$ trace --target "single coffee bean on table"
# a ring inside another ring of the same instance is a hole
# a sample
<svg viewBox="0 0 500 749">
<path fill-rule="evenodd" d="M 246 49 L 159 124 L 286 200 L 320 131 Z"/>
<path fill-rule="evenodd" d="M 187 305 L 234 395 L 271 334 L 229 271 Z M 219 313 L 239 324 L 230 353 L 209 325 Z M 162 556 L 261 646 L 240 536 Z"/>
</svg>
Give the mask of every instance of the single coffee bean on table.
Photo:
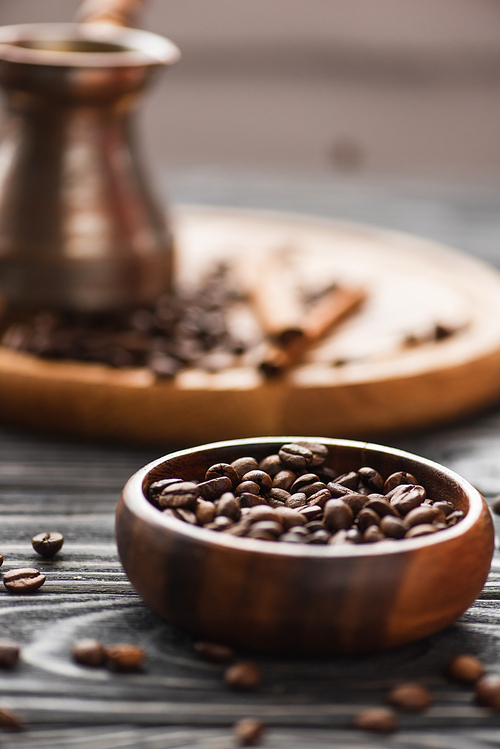
<svg viewBox="0 0 500 749">
<path fill-rule="evenodd" d="M 457 523 L 464 517 L 464 512 L 442 497 L 430 496 L 415 476 L 405 471 L 396 471 L 384 477 L 374 467 L 362 465 L 357 469 L 336 473 L 325 464 L 329 455 L 328 446 L 313 442 L 300 441 L 283 445 L 278 452 L 259 460 L 252 456 L 245 456 L 228 463 L 220 462 L 210 466 L 198 480 L 187 480 L 181 476 L 155 480 L 146 493 L 150 502 L 166 515 L 217 532 L 269 542 L 335 546 L 399 541 L 433 534 Z"/>
<path fill-rule="evenodd" d="M 20 731 L 24 729 L 24 723 L 22 719 L 17 712 L 10 708 L 5 706 L 0 706 L 0 727 L 7 729 L 11 731 Z"/>
<path fill-rule="evenodd" d="M 62 547 L 65 539 L 61 533 L 53 532 L 46 532 L 44 533 L 39 533 L 32 538 L 32 545 L 34 550 L 43 557 L 53 557 Z"/>
<path fill-rule="evenodd" d="M 7 571 L 3 576 L 3 582 L 5 587 L 9 593 L 18 594 L 30 594 L 41 588 L 47 577 L 34 568 L 20 568 Z"/>
<path fill-rule="evenodd" d="M 83 665 L 94 667 L 98 667 L 103 666 L 106 660 L 106 650 L 102 643 L 95 639 L 91 638 L 85 638 L 74 642 L 72 649 L 72 656 L 75 661 Z"/>
<path fill-rule="evenodd" d="M 255 690 L 261 685 L 262 679 L 262 673 L 260 669 L 255 663 L 248 661 L 241 661 L 235 663 L 227 669 L 224 674 L 224 680 L 227 686 L 233 689 L 241 691 L 251 691 Z"/>
<path fill-rule="evenodd" d="M 388 700 L 390 704 L 404 711 L 417 713 L 422 712 L 430 707 L 433 701 L 432 696 L 428 689 L 419 683 L 413 682 L 407 682 L 396 685 L 389 693 Z"/>
<path fill-rule="evenodd" d="M 399 723 L 397 715 L 391 708 L 379 707 L 368 708 L 360 712 L 356 717 L 354 721 L 354 727 L 363 730 L 379 733 L 391 733 L 395 731 L 399 728 Z"/>
<path fill-rule="evenodd" d="M 485 675 L 485 669 L 484 665 L 479 659 L 472 655 L 468 654 L 461 654 L 456 656 L 447 664 L 446 673 L 449 677 L 458 681 L 466 683 L 473 683 Z"/>
<path fill-rule="evenodd" d="M 120 671 L 135 671 L 141 667 L 145 659 L 145 651 L 141 648 L 137 646 L 125 643 L 119 643 L 105 646 L 106 661 Z"/>
<path fill-rule="evenodd" d="M 233 734 L 239 746 L 254 746 L 259 744 L 264 732 L 264 726 L 260 721 L 248 718 L 244 718 L 236 722 L 233 727 Z"/>
</svg>

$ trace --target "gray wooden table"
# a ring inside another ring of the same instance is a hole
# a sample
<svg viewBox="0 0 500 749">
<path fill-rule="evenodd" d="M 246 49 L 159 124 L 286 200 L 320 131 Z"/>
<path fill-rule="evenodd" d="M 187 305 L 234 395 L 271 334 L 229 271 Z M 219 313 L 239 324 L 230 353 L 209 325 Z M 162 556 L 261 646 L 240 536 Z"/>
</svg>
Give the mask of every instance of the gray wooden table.
<svg viewBox="0 0 500 749">
<path fill-rule="evenodd" d="M 15 671 L 0 671 L 0 704 L 15 708 L 27 723 L 24 732 L 2 734 L 0 746 L 10 748 L 81 747 L 87 749 L 199 747 L 205 749 L 227 749 L 234 745 L 230 727 L 238 717 L 258 716 L 269 728 L 261 746 L 292 749 L 387 747 L 461 749 L 500 746 L 500 715 L 474 705 L 470 689 L 448 682 L 442 675 L 443 664 L 458 652 L 476 652 L 492 671 L 500 671 L 500 558 L 497 553 L 483 594 L 455 626 L 431 638 L 387 653 L 361 657 L 308 660 L 257 658 L 265 675 L 263 687 L 256 693 L 238 694 L 223 687 L 222 668 L 199 660 L 193 653 L 191 639 L 160 620 L 139 600 L 120 567 L 114 540 L 114 509 L 122 485 L 137 468 L 175 446 L 145 447 L 98 444 L 0 427 L 0 550 L 5 556 L 4 568 L 35 565 L 47 574 L 47 582 L 35 596 L 15 597 L 0 590 L 1 636 L 11 636 L 22 644 L 22 659 Z M 471 187 L 417 183 L 338 182 L 329 178 L 204 172 L 170 174 L 169 191 L 172 200 L 293 210 L 350 219 L 402 229 L 441 240 L 500 265 L 500 190 L 493 186 Z M 500 405 L 463 423 L 419 434 L 389 436 L 386 443 L 425 455 L 461 473 L 490 498 L 500 493 Z M 352 730 L 352 718 L 364 706 L 383 704 L 386 690 L 397 681 L 417 678 L 432 690 L 436 704 L 423 715 L 401 715 L 401 730 L 387 738 Z M 122 674 L 82 668 L 70 660 L 71 642 L 82 637 L 96 637 L 106 643 L 131 641 L 144 647 L 149 657 L 140 673 Z M 53 561 L 44 561 L 32 551 L 30 540 L 35 533 L 46 530 L 64 533 L 64 548 Z"/>
</svg>

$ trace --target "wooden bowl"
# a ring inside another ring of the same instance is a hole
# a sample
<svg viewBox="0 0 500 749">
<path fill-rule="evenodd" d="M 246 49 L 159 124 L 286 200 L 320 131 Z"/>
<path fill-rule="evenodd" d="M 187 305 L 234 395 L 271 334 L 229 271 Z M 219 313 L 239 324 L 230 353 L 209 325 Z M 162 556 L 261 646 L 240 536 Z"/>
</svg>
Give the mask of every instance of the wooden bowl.
<svg viewBox="0 0 500 749">
<path fill-rule="evenodd" d="M 343 440 L 296 437 L 269 437 L 215 443 L 173 453 L 159 459 L 138 471 L 126 484 L 117 507 L 116 526 L 118 549 L 125 571 L 140 596 L 158 615 L 198 637 L 263 651 L 308 654 L 333 652 L 352 653 L 394 647 L 436 633 L 454 622 L 476 599 L 487 577 L 493 552 L 494 534 L 489 508 L 477 490 L 457 474 L 429 460 L 379 445 Z M 152 482 L 162 478 L 176 477 L 201 481 L 209 465 L 251 455 L 258 459 L 278 451 L 280 445 L 300 439 L 321 442 L 330 448 L 326 464 L 338 472 L 354 470 L 366 465 L 374 467 L 385 477 L 398 470 L 410 471 L 427 490 L 429 497 L 449 500 L 467 515 L 456 525 L 426 537 L 348 546 L 316 546 L 291 544 L 236 537 L 192 525 L 164 515 L 147 501 L 145 493 Z"/>
</svg>

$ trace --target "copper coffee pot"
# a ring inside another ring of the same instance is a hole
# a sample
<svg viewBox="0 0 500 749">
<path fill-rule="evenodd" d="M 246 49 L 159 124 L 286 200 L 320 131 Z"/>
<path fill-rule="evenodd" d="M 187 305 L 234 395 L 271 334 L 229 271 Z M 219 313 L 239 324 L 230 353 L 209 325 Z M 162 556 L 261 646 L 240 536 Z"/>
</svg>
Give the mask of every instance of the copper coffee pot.
<svg viewBox="0 0 500 749">
<path fill-rule="evenodd" d="M 91 0 L 80 8 L 80 23 L 19 25 L 0 28 L 0 84 L 6 96 L 7 117 L 0 149 L 0 293 L 10 309 L 22 312 L 39 309 L 103 312 L 149 303 L 170 285 L 172 269 L 172 239 L 162 210 L 150 194 L 135 148 L 131 122 L 139 95 L 159 68 L 176 62 L 181 53 L 173 43 L 155 34 L 125 27 L 142 4 L 142 0 Z"/>
</svg>

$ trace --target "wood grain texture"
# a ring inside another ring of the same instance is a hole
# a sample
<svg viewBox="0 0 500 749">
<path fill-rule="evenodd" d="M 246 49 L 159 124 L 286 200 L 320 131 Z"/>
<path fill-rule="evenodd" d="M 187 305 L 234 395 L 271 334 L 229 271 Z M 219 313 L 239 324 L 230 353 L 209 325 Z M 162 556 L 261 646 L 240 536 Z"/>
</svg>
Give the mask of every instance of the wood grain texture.
<svg viewBox="0 0 500 749">
<path fill-rule="evenodd" d="M 23 647 L 22 661 L 14 672 L 0 671 L 0 702 L 16 709 L 27 723 L 27 730 L 20 735 L 2 735 L 2 745 L 11 749 L 43 749 L 54 746 L 94 749 L 191 747 L 227 749 L 232 746 L 231 725 L 237 717 L 256 716 L 269 726 L 265 746 L 278 748 L 375 747 L 387 746 L 387 739 L 363 735 L 349 727 L 360 707 L 383 703 L 386 691 L 400 680 L 418 679 L 432 690 L 436 704 L 422 716 L 401 714 L 401 731 L 390 739 L 396 749 L 428 747 L 446 749 L 487 749 L 500 734 L 500 715 L 474 705 L 470 690 L 448 681 L 443 675 L 443 666 L 455 653 L 475 652 L 494 670 L 499 663 L 500 643 L 499 637 L 500 561 L 497 552 L 484 591 L 457 624 L 419 642 L 382 653 L 354 657 L 302 658 L 255 657 L 265 674 L 262 690 L 247 694 L 232 693 L 222 685 L 223 667 L 203 662 L 194 655 L 190 636 L 159 619 L 142 603 L 124 575 L 115 550 L 113 512 L 119 492 L 129 475 L 158 454 L 159 449 L 125 448 L 25 434 L 4 429 L 0 431 L 0 546 L 5 558 L 3 569 L 34 564 L 47 573 L 47 582 L 36 595 L 21 599 L 0 591 L 0 613 L 3 634 L 17 639 Z M 463 448 L 474 455 L 473 465 L 487 478 L 490 496 L 500 491 L 500 475 L 496 474 L 500 411 L 457 429 L 454 441 L 449 430 L 408 438 L 401 445 L 441 460 L 447 450 L 446 464 L 452 468 L 464 467 Z M 107 643 L 125 641 L 143 645 L 148 655 L 143 672 L 128 675 L 87 669 L 72 662 L 69 650 L 74 639 L 92 635 Z M 65 545 L 53 562 L 36 558 L 28 539 L 43 529 L 60 530 L 65 536 Z"/>
<path fill-rule="evenodd" d="M 443 246 L 403 234 L 325 220 L 283 215 L 191 207 L 177 210 L 178 275 L 181 281 L 192 276 L 194 267 L 201 273 L 215 260 L 245 254 L 265 255 L 288 240 L 296 249 L 294 261 L 306 282 L 329 279 L 366 285 L 370 297 L 358 315 L 352 317 L 310 353 L 308 360 L 278 381 L 267 381 L 251 366 L 240 366 L 214 373 L 188 369 L 171 381 L 157 381 L 148 370 L 134 369 L 118 371 L 102 365 L 48 361 L 4 349 L 0 350 L 0 418 L 2 422 L 87 436 L 154 443 L 163 440 L 182 445 L 265 434 L 303 433 L 365 438 L 391 431 L 420 427 L 459 418 L 494 401 L 500 392 L 500 276 L 496 270 Z M 455 336 L 403 350 L 401 343 L 406 334 L 427 332 L 439 321 L 459 326 Z M 332 366 L 339 359 L 347 362 L 342 366 Z"/>
</svg>

